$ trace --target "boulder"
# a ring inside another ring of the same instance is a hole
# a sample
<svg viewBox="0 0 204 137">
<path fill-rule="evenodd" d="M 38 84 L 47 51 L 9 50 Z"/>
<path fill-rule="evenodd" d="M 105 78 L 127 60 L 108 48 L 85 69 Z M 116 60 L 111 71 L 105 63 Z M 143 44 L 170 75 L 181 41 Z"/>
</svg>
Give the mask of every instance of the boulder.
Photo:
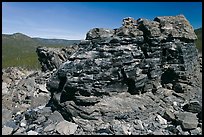
<svg viewBox="0 0 204 137">
<path fill-rule="evenodd" d="M 135 21 L 131 18 L 124 19 L 122 27 L 114 29 L 94 28 L 89 31 L 86 36 L 86 40 L 82 42 L 78 45 L 83 45 L 63 63 L 52 76 L 47 84 L 47 88 L 51 95 L 51 100 L 53 103 L 52 107 L 60 111 L 63 115 L 69 119 L 77 116 L 90 119 L 95 119 L 95 117 L 90 117 L 90 114 L 86 112 L 93 106 L 98 106 L 105 96 L 113 96 L 123 92 L 128 92 L 132 95 L 149 92 L 156 92 L 171 85 L 172 91 L 165 91 L 157 94 L 164 94 L 167 96 L 181 94 L 185 97 L 189 87 L 188 86 L 196 85 L 195 76 L 199 70 L 197 66 L 199 65 L 198 60 L 198 54 L 194 42 L 196 40 L 196 36 L 192 27 L 183 15 L 179 15 L 177 16 L 171 16 L 157 17 L 153 21 L 142 19 Z M 122 103 L 113 97 L 113 101 Z M 132 110 L 134 109 L 124 108 L 125 111 Z M 118 108 L 114 107 L 109 113 Z M 173 90 L 179 92 L 174 94 Z M 87 110 L 83 110 L 85 106 Z M 98 111 L 97 107 L 94 111 Z"/>
<path fill-rule="evenodd" d="M 183 130 L 191 130 L 197 128 L 198 124 L 198 118 L 195 116 L 197 115 L 190 112 L 184 112 L 176 114 L 176 120 L 180 123 Z"/>
<path fill-rule="evenodd" d="M 73 123 L 66 121 L 62 121 L 56 125 L 56 131 L 60 133 L 60 135 L 70 135 L 74 134 L 77 129 L 78 125 L 77 125 L 74 123 Z"/>
</svg>

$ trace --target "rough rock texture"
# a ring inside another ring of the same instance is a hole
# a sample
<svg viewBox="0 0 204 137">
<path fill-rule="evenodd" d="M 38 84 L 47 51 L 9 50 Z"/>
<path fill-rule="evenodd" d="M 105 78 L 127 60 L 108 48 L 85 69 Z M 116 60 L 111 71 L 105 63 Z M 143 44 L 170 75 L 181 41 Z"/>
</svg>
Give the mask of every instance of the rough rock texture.
<svg viewBox="0 0 204 137">
<path fill-rule="evenodd" d="M 189 100 L 197 97 L 196 93 L 201 94 L 201 88 L 199 74 L 200 71 L 198 53 L 194 43 L 197 37 L 194 32 L 192 27 L 182 14 L 177 16 L 172 16 L 156 17 L 153 22 L 145 19 L 139 19 L 135 21 L 131 18 L 124 19 L 122 27 L 112 30 L 113 29 L 96 28 L 92 29 L 87 33 L 86 42 L 73 54 L 69 57 L 68 61 L 63 63 L 48 82 L 47 87 L 51 94 L 52 107 L 59 111 L 67 120 L 78 123 L 82 122 L 82 119 L 100 121 L 106 125 L 109 122 L 116 119 L 127 121 L 131 121 L 138 117 L 143 118 L 145 113 L 158 113 L 163 116 L 165 110 L 159 105 L 163 104 L 166 108 L 170 103 L 175 111 L 179 111 L 180 106 L 185 100 Z M 98 133 L 111 134 L 115 134 L 110 125 L 101 129 L 89 130 L 90 134 Z M 140 134 L 146 134 L 164 133 L 166 132 L 154 129 L 155 132 L 149 130 Z M 169 90 L 164 99 L 164 92 L 167 87 Z M 142 94 L 146 99 L 141 98 L 134 94 Z M 157 127 L 166 126 L 159 121 Z M 134 134 L 130 127 L 126 133 Z M 170 115 L 168 120 L 172 120 L 173 116 Z M 96 126 L 101 122 L 93 122 L 97 125 L 91 125 Z M 156 102 L 158 103 L 152 103 L 152 108 L 149 102 Z M 73 117 L 81 119 L 76 121 Z M 126 134 L 121 130 L 120 134 Z M 197 98 L 201 102 L 202 98 Z M 167 123 L 164 119 L 162 123 Z M 153 120 L 157 119 L 154 115 Z M 86 123 L 84 129 L 88 126 Z M 151 121 L 149 118 L 148 123 Z"/>
<path fill-rule="evenodd" d="M 202 72 L 202 54 L 199 54 L 199 58 L 200 66 L 200 72 Z"/>
<path fill-rule="evenodd" d="M 186 130 L 193 129 L 197 128 L 198 122 L 196 115 L 197 114 L 195 114 L 188 112 L 183 112 L 185 113 L 180 113 L 176 114 L 177 121 L 181 123 L 183 129 Z"/>
<path fill-rule="evenodd" d="M 50 94 L 46 89 L 46 83 L 53 72 L 53 71 L 48 72 L 50 73 L 45 73 L 38 71 L 30 71 L 24 70 L 21 68 L 12 68 L 12 67 L 2 71 L 2 83 L 6 83 L 7 92 L 3 92 L 2 97 L 3 110 L 5 106 L 5 108 L 11 110 L 12 110 L 14 106 L 16 110 L 25 109 L 31 107 L 35 107 L 39 105 L 46 105 L 49 100 L 50 96 Z"/>
<path fill-rule="evenodd" d="M 60 122 L 65 120 L 64 119 L 61 114 L 57 111 L 53 111 L 49 106 L 50 94 L 46 88 L 46 82 L 51 76 L 54 71 L 43 72 L 39 71 L 29 71 L 21 68 L 17 68 L 11 67 L 12 68 L 2 69 L 2 85 L 4 85 L 3 89 L 8 91 L 6 92 L 2 92 L 2 134 L 5 135 L 49 135 L 58 134 L 56 125 Z M 70 134 L 72 134 L 76 127 L 70 129 Z M 75 123 L 70 123 L 68 124 L 72 125 Z"/>
<path fill-rule="evenodd" d="M 74 134 L 74 133 L 77 129 L 78 125 L 77 125 L 74 123 L 72 123 L 67 121 L 63 121 L 59 123 L 56 125 L 56 128 L 57 132 L 58 132 L 62 135 L 69 135 Z"/>
<path fill-rule="evenodd" d="M 51 71 L 58 68 L 63 62 L 67 61 L 69 57 L 78 47 L 77 45 L 72 45 L 74 46 L 70 46 L 65 48 L 54 48 L 38 47 L 36 50 L 37 54 L 39 58 L 38 59 L 41 65 L 42 71 Z"/>
<path fill-rule="evenodd" d="M 17 68 L 9 68 L 2 71 L 2 133 L 14 135 L 58 135 L 63 134 L 86 135 L 202 135 L 202 84 L 202 56 L 198 57 L 194 42 L 196 37 L 191 26 L 184 16 L 180 15 L 178 16 L 158 17 L 151 21 L 144 19 L 138 19 L 137 21 L 130 17 L 123 19 L 123 26 L 116 29 L 93 28 L 87 34 L 86 40 L 82 41 L 74 50 L 48 49 L 42 47 L 37 49 L 37 52 L 44 72 L 36 71 L 28 71 Z"/>
<path fill-rule="evenodd" d="M 24 69 L 20 68 L 17 68 L 11 67 L 4 70 L 3 68 L 2 73 L 2 84 L 5 83 L 7 90 L 7 92 L 2 92 L 2 127 L 4 126 L 12 128 L 14 133 L 16 132 L 20 134 L 22 132 L 18 130 L 19 126 L 24 127 L 27 125 L 25 118 L 24 120 L 22 114 L 29 109 L 33 109 L 39 106 L 45 106 L 48 102 L 50 98 L 50 93 L 45 91 L 46 88 L 43 89 L 44 86 L 49 78 L 53 72 L 51 70 L 49 73 L 45 73 L 38 71 L 28 71 Z M 2 128 L 3 131 L 4 129 L 8 130 L 8 128 Z"/>
</svg>

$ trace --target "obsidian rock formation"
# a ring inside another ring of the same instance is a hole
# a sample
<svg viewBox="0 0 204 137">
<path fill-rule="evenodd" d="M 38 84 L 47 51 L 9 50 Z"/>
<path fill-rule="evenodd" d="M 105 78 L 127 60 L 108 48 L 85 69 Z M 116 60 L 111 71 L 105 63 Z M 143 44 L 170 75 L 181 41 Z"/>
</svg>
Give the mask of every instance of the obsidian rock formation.
<svg viewBox="0 0 204 137">
<path fill-rule="evenodd" d="M 122 27 L 112 30 L 113 29 L 94 28 L 89 31 L 85 40 L 75 47 L 59 48 L 48 48 L 40 47 L 37 50 L 43 71 L 27 70 L 20 68 L 13 68 L 2 69 L 2 134 L 5 135 L 105 135 L 202 135 L 202 55 L 198 55 L 194 43 L 196 37 L 192 28 L 183 15 L 178 16 L 158 17 L 153 21 L 142 19 L 135 20 L 130 17 L 123 19 L 123 23 Z"/>
<path fill-rule="evenodd" d="M 148 92 L 157 93 L 161 87 L 176 91 L 175 94 L 183 93 L 189 90 L 188 86 L 192 87 L 197 84 L 196 76 L 196 72 L 200 72 L 198 65 L 198 53 L 194 42 L 197 38 L 191 25 L 183 15 L 179 15 L 177 16 L 171 16 L 157 17 L 152 21 L 144 19 L 139 19 L 135 21 L 131 18 L 124 19 L 122 27 L 115 29 L 94 28 L 89 31 L 86 36 L 86 40 L 80 43 L 77 51 L 69 57 L 67 61 L 62 64 L 47 84 L 47 87 L 52 94 L 51 99 L 53 107 L 58 110 L 70 120 L 74 117 L 78 116 L 85 119 L 95 119 L 89 116 L 90 114 L 81 109 L 80 106 L 86 106 L 86 109 L 98 103 L 105 96 L 111 96 L 123 92 L 128 92 L 133 95 L 136 94 Z"/>
<path fill-rule="evenodd" d="M 38 59 L 41 65 L 41 69 L 43 72 L 50 71 L 51 71 L 58 68 L 63 62 L 67 61 L 69 57 L 72 53 L 78 49 L 78 46 L 76 45 L 71 45 L 64 48 L 54 48 L 38 47 L 36 50 L 36 52 L 38 56 Z"/>
</svg>

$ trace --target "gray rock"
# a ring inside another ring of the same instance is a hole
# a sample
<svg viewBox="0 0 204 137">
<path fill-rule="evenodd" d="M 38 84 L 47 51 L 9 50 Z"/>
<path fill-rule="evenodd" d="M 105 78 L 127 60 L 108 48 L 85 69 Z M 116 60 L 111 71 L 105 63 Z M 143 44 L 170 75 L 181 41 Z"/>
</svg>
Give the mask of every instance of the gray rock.
<svg viewBox="0 0 204 137">
<path fill-rule="evenodd" d="M 26 127 L 26 120 L 22 120 L 20 124 L 21 127 Z"/>
<path fill-rule="evenodd" d="M 114 30 L 101 28 L 93 28 L 95 29 L 91 29 L 86 35 L 86 40 L 98 39 L 103 38 L 107 38 L 113 36 L 114 32 Z"/>
<path fill-rule="evenodd" d="M 55 124 L 51 124 L 49 125 L 44 128 L 44 131 L 47 132 L 55 130 L 56 125 Z"/>
<path fill-rule="evenodd" d="M 198 122 L 194 120 L 187 120 L 189 121 L 186 120 L 182 122 L 182 128 L 185 130 L 190 130 L 196 128 L 198 124 Z"/>
<path fill-rule="evenodd" d="M 163 117 L 168 121 L 170 121 L 175 120 L 175 116 L 174 113 L 170 112 L 172 111 L 166 110 Z"/>
<path fill-rule="evenodd" d="M 143 38 L 142 40 L 143 37 L 138 37 L 143 35 L 143 32 L 133 26 L 131 29 L 126 27 L 125 25 L 125 27 L 121 27 L 118 29 L 116 29 L 116 36 L 120 36 L 118 37 L 125 36 L 129 36 L 138 38 L 140 39 L 135 39 L 132 41 L 137 42 L 139 42 L 137 41 L 143 42 Z M 119 42 L 119 43 L 121 42 L 117 41 L 115 42 Z"/>
<path fill-rule="evenodd" d="M 97 129 L 96 133 L 101 134 L 99 135 L 103 134 L 107 134 L 105 135 L 112 134 L 112 131 L 110 129 L 110 124 L 108 123 L 103 123 L 97 127 Z"/>
<path fill-rule="evenodd" d="M 197 101 L 190 101 L 189 103 L 183 106 L 183 109 L 186 111 L 194 113 L 198 113 L 202 111 L 202 107 L 200 103 Z"/>
<path fill-rule="evenodd" d="M 79 105 L 84 105 L 82 106 L 90 105 L 94 105 L 94 104 L 99 102 L 100 101 L 99 98 L 93 96 L 91 97 L 92 96 L 88 97 L 80 96 L 75 96 L 75 102 Z"/>
<path fill-rule="evenodd" d="M 176 114 L 176 118 L 179 123 L 181 123 L 182 127 L 182 129 L 187 130 L 191 130 L 196 128 L 198 124 L 198 118 L 195 116 L 197 115 L 189 112 L 183 112 L 181 113 Z"/>
<path fill-rule="evenodd" d="M 29 124 L 26 130 L 29 131 L 29 130 L 34 131 L 38 128 L 38 125 L 36 124 Z"/>
<path fill-rule="evenodd" d="M 2 109 L 2 127 L 5 123 L 6 125 L 6 122 L 10 120 L 11 118 L 12 120 L 12 111 L 7 109 Z"/>
<path fill-rule="evenodd" d="M 11 134 L 13 130 L 13 128 L 5 126 L 2 128 L 2 135 L 11 135 Z"/>
<path fill-rule="evenodd" d="M 202 128 L 198 127 L 196 129 L 190 130 L 191 135 L 202 135 Z"/>
<path fill-rule="evenodd" d="M 176 83 L 173 87 L 174 91 L 176 91 L 178 93 L 183 93 L 187 91 L 187 89 L 188 85 L 186 84 L 180 83 Z"/>
<path fill-rule="evenodd" d="M 64 121 L 64 119 L 62 115 L 57 111 L 53 111 L 55 112 L 49 116 L 48 119 L 49 119 L 54 123 L 58 123 L 62 121 Z"/>
<path fill-rule="evenodd" d="M 202 122 L 202 109 L 201 112 L 200 111 L 197 115 L 197 117 L 200 119 L 198 120 Z"/>
<path fill-rule="evenodd" d="M 39 124 L 39 125 L 45 122 L 46 121 L 46 117 L 44 116 L 40 116 L 37 118 L 38 119 L 34 121 L 34 123 Z"/>
<path fill-rule="evenodd" d="M 151 134 L 156 135 L 164 135 L 164 132 L 163 134 L 162 129 L 158 129 L 160 130 L 156 130 Z"/>
<path fill-rule="evenodd" d="M 155 119 L 157 121 L 162 125 L 166 125 L 167 124 L 167 120 L 162 117 L 159 115 L 157 115 Z"/>
<path fill-rule="evenodd" d="M 12 135 L 27 135 L 27 133 L 25 131 L 27 130 L 24 128 L 20 128 Z"/>
<path fill-rule="evenodd" d="M 176 135 L 180 134 L 179 133 L 179 130 L 173 125 L 171 125 L 169 126 L 165 129 L 171 132 Z"/>
<path fill-rule="evenodd" d="M 173 91 L 174 90 L 164 89 L 163 88 L 164 92 L 163 90 L 164 94 L 163 92 L 164 96 L 168 97 L 166 96 L 171 96 Z"/>
<path fill-rule="evenodd" d="M 181 126 L 179 125 L 175 128 L 179 131 L 178 135 L 190 135 L 189 131 L 183 131 Z"/>
<path fill-rule="evenodd" d="M 27 132 L 28 135 L 38 135 L 38 132 L 30 130 L 30 131 Z"/>
<path fill-rule="evenodd" d="M 134 128 L 140 130 L 144 130 L 144 128 L 141 120 L 136 120 L 134 121 L 135 125 Z"/>
<path fill-rule="evenodd" d="M 77 125 L 74 123 L 73 123 L 66 121 L 62 121 L 56 125 L 56 130 L 59 134 L 60 132 L 60 135 L 69 135 L 74 134 L 77 129 L 78 125 Z"/>
<path fill-rule="evenodd" d="M 39 88 L 40 92 L 48 93 L 49 92 L 46 87 L 46 84 L 42 85 L 39 85 Z"/>
<path fill-rule="evenodd" d="M 38 94 L 37 97 L 33 98 L 31 102 L 31 108 L 36 108 L 37 107 L 46 105 L 47 103 L 50 99 L 50 98 L 49 94 Z"/>
<path fill-rule="evenodd" d="M 14 132 L 15 131 L 19 128 L 19 125 L 11 119 L 12 120 L 7 121 L 5 125 L 5 126 L 13 128 Z"/>
<path fill-rule="evenodd" d="M 3 82 L 2 83 L 2 94 L 7 94 L 8 92 L 8 87 L 7 83 Z"/>
<path fill-rule="evenodd" d="M 122 128 L 122 124 L 121 121 L 117 120 L 113 120 L 111 123 L 111 128 L 115 135 L 124 135 L 124 132 Z M 109 127 L 105 128 L 108 129 L 104 131 L 107 131 L 109 133 L 111 133 L 109 129 Z"/>
<path fill-rule="evenodd" d="M 130 127 L 129 123 L 128 125 L 122 125 L 122 128 L 124 135 L 131 135 Z"/>
<path fill-rule="evenodd" d="M 148 36 L 149 35 L 152 37 L 156 37 L 161 36 L 161 30 L 159 28 L 160 23 L 159 25 L 159 23 L 155 21 L 150 21 L 145 19 L 143 20 L 139 23 L 139 30 L 141 28 L 142 29 L 146 29 L 144 30 L 148 32 Z"/>
<path fill-rule="evenodd" d="M 50 116 L 52 112 L 51 107 L 43 107 L 42 109 L 38 110 L 38 112 L 41 116 L 42 115 L 46 117 L 49 117 Z"/>
<path fill-rule="evenodd" d="M 69 56 L 63 57 L 56 57 L 61 53 L 51 52 L 48 50 L 38 49 L 42 54 L 38 57 L 45 70 L 50 70 L 57 69 L 53 74 L 47 83 L 47 89 L 51 94 L 49 104 L 53 109 L 59 111 L 68 120 L 73 120 L 73 118 L 95 121 L 102 120 L 104 124 L 114 120 L 122 120 L 126 122 L 134 121 L 136 116 L 144 123 L 148 123 L 148 126 L 146 127 L 140 123 L 135 124 L 132 130 L 132 126 L 124 123 L 114 124 L 108 128 L 103 128 L 96 130 L 90 130 L 90 126 L 99 127 L 98 122 L 87 123 L 87 128 L 83 125 L 81 129 L 86 134 L 100 134 L 104 133 L 111 134 L 134 134 L 138 128 L 151 130 L 150 134 L 155 134 L 154 131 L 159 134 L 176 134 L 163 129 L 167 128 L 167 120 L 180 125 L 186 129 L 190 128 L 191 122 L 184 120 L 178 120 L 171 112 L 165 111 L 167 107 L 178 111 L 182 111 L 179 105 L 185 100 L 189 100 L 198 96 L 202 90 L 200 84 L 202 80 L 199 78 L 200 72 L 200 64 L 198 60 L 198 54 L 194 43 L 196 38 L 194 31 L 189 23 L 184 16 L 180 16 L 157 17 L 153 21 L 142 19 L 136 21 L 131 18 L 124 19 L 122 27 L 113 30 L 109 29 L 97 28 L 91 29 L 86 35 L 86 40 L 81 42 L 78 49 L 74 53 Z M 45 122 L 47 126 L 53 123 L 62 122 L 53 118 L 49 119 Z M 148 134 L 146 130 L 140 130 L 138 134 Z M 201 112 L 198 112 L 198 118 L 202 113 Z M 155 113 L 157 118 L 155 123 Z M 68 55 L 66 52 L 62 55 Z M 158 130 L 160 128 L 163 130 Z"/>
<path fill-rule="evenodd" d="M 135 19 L 131 17 L 127 17 L 123 19 L 123 21 L 122 25 L 125 27 L 129 28 L 136 27 L 136 25 L 137 25 L 135 20 L 133 20 Z"/>
<path fill-rule="evenodd" d="M 177 37 L 189 39 L 193 40 L 197 39 L 197 37 L 194 32 L 193 29 L 193 28 L 183 15 L 179 15 L 177 16 L 170 16 L 156 17 L 154 20 L 159 22 L 161 25 L 161 29 L 163 34 L 167 35 L 171 34 L 173 38 L 174 37 Z M 186 25 L 181 25 L 184 24 Z"/>
<path fill-rule="evenodd" d="M 51 71 L 58 68 L 59 67 L 61 63 L 65 62 L 73 52 L 77 49 L 78 49 L 78 46 L 76 45 L 72 46 L 71 46 L 64 48 L 60 49 L 52 48 L 38 47 L 36 50 L 37 54 L 39 58 L 38 59 L 41 65 L 42 71 L 46 72 L 47 71 Z"/>
<path fill-rule="evenodd" d="M 24 113 L 25 119 L 27 124 L 32 124 L 34 120 L 35 121 L 38 117 L 38 116 L 37 112 L 31 109 L 29 110 L 28 110 L 25 112 Z M 23 119 L 23 118 L 22 117 L 22 119 Z"/>
<path fill-rule="evenodd" d="M 22 83 L 23 85 L 21 86 L 23 86 L 28 90 L 26 91 L 31 92 L 35 90 L 35 83 L 36 85 L 35 80 L 34 78 L 29 78 L 27 79 Z"/>
<path fill-rule="evenodd" d="M 44 132 L 44 131 L 43 127 L 38 127 L 36 130 L 37 133 L 39 134 L 43 134 Z"/>
</svg>

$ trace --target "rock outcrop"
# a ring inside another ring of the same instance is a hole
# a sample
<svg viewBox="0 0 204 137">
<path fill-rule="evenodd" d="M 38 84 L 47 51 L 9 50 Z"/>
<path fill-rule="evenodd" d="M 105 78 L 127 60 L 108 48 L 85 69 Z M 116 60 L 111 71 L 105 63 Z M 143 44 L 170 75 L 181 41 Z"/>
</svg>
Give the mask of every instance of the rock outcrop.
<svg viewBox="0 0 204 137">
<path fill-rule="evenodd" d="M 49 103 L 50 98 L 50 94 L 46 88 L 46 82 L 51 76 L 54 71 L 43 72 L 39 71 L 35 71 L 33 70 L 29 71 L 22 68 L 10 67 L 2 70 L 2 85 L 4 86 L 2 89 L 2 135 L 51 135 L 64 133 L 64 129 L 58 129 L 59 125 L 58 123 L 62 122 L 67 123 L 58 111 L 52 111 L 51 107 L 47 106 Z M 74 123 L 69 122 L 70 127 L 66 127 L 65 132 L 71 134 L 75 132 L 77 125 Z"/>
<path fill-rule="evenodd" d="M 38 47 L 36 50 L 38 57 L 39 63 L 40 61 L 42 71 L 46 72 L 47 71 L 51 71 L 57 69 L 60 65 L 61 64 L 66 61 L 67 61 L 69 57 L 72 53 L 78 49 L 78 46 L 76 45 L 71 45 L 65 48 L 50 48 L 42 47 Z"/>
<path fill-rule="evenodd" d="M 48 48 L 40 47 L 36 50 L 42 67 L 42 71 L 29 71 L 18 68 L 14 68 L 2 69 L 2 134 L 9 135 L 113 135 L 202 135 L 202 56 L 199 57 L 194 43 L 196 36 L 192 27 L 183 15 L 173 16 L 157 17 L 152 21 L 144 19 L 135 20 L 130 17 L 123 19 L 122 27 L 115 29 L 94 28 L 89 31 L 86 36 L 86 40 L 82 41 L 76 47 L 58 48 Z"/>
<path fill-rule="evenodd" d="M 101 122 L 122 119 L 131 121 L 143 114 L 145 109 L 146 113 L 151 112 L 151 107 L 147 107 L 151 101 L 156 107 L 155 112 L 161 113 L 166 111 L 153 102 L 157 100 L 159 103 L 162 99 L 166 104 L 162 104 L 167 107 L 167 104 L 173 104 L 177 112 L 179 108 L 177 104 L 182 104 L 185 100 L 189 100 L 195 98 L 194 92 L 201 91 L 199 83 L 199 71 L 200 73 L 198 53 L 194 43 L 197 37 L 192 27 L 183 15 L 171 16 L 157 17 L 152 21 L 144 19 L 139 19 L 136 21 L 131 18 L 123 19 L 123 26 L 114 30 L 110 29 L 98 28 L 91 29 L 86 36 L 86 40 L 78 45 L 81 45 L 77 51 L 69 57 L 67 61 L 63 63 L 48 82 L 47 87 L 51 94 L 52 107 L 60 112 L 67 120 L 79 123 L 84 119 L 99 121 L 92 123 L 96 124 Z M 108 129 L 104 127 L 97 130 L 88 132 L 96 133 L 104 131 L 107 134 L 114 134 Z M 142 94 L 141 96 L 148 96 L 152 99 L 140 100 L 140 96 L 135 94 Z M 162 131 L 154 131 L 157 133 Z M 121 131 L 121 133 L 128 131 Z M 163 98 L 165 94 L 166 98 Z"/>
</svg>

